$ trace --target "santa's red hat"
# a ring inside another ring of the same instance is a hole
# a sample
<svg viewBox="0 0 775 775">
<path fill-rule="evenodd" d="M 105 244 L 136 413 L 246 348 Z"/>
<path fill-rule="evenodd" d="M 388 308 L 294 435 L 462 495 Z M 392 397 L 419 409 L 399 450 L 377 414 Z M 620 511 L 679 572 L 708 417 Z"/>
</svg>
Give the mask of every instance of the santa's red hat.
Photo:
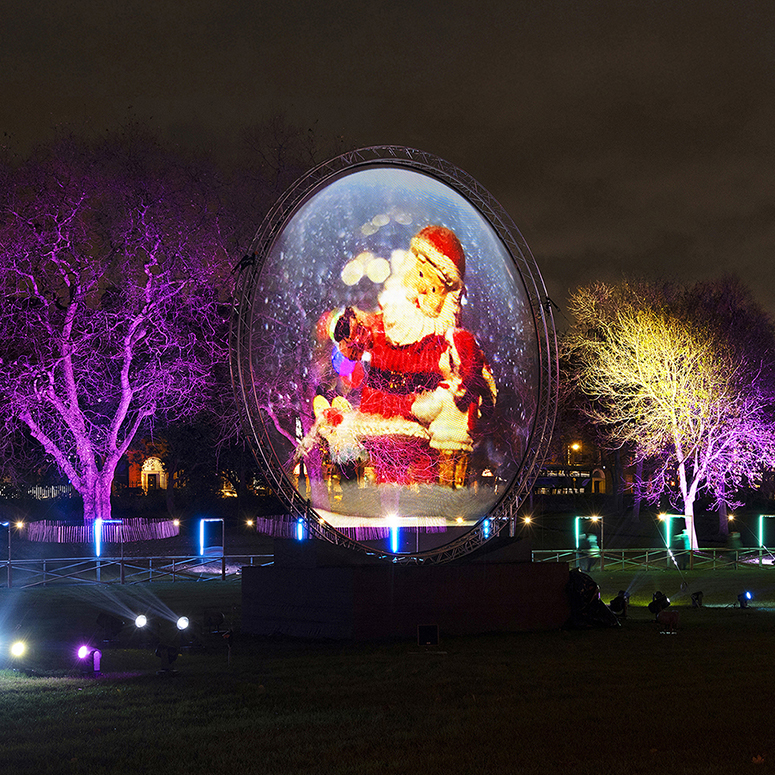
<svg viewBox="0 0 775 775">
<path fill-rule="evenodd" d="M 465 271 L 465 256 L 462 245 L 453 231 L 445 227 L 436 225 L 428 225 L 412 238 L 410 245 L 413 250 L 425 256 L 429 261 L 443 276 L 451 288 L 455 290 L 462 287 Z"/>
</svg>

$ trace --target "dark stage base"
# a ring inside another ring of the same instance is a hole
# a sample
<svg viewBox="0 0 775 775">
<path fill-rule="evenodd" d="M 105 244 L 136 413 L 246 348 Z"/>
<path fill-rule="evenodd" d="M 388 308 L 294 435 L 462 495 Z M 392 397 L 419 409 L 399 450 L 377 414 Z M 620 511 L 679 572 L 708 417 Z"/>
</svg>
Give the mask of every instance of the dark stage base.
<svg viewBox="0 0 775 775">
<path fill-rule="evenodd" d="M 440 636 L 496 632 L 530 631 L 560 628 L 570 615 L 566 590 L 569 572 L 567 563 L 510 562 L 516 551 L 499 551 L 460 563 L 431 566 L 408 566 L 384 563 L 364 564 L 365 556 L 333 550 L 337 548 L 319 541 L 277 542 L 274 566 L 242 568 L 242 632 L 255 635 L 280 634 L 299 637 L 362 640 L 386 638 L 418 639 L 418 626 L 436 625 Z"/>
</svg>

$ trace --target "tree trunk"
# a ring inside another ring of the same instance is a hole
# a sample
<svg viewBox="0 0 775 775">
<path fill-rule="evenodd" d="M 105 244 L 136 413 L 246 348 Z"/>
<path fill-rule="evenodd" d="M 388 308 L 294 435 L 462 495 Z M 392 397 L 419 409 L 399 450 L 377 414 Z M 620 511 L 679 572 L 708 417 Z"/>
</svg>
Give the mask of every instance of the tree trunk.
<svg viewBox="0 0 775 775">
<path fill-rule="evenodd" d="M 84 517 L 84 524 L 92 524 L 98 519 L 106 520 L 111 518 L 111 489 L 116 466 L 106 467 L 88 477 L 83 489 L 79 491 L 83 499 Z"/>
<path fill-rule="evenodd" d="M 687 474 L 686 462 L 679 457 L 679 460 L 677 468 L 681 493 L 683 500 L 686 529 L 690 538 L 690 546 L 692 550 L 699 549 L 698 544 L 695 526 L 693 508 L 696 495 L 696 488 L 694 483 L 690 486 L 688 481 Z"/>
<path fill-rule="evenodd" d="M 612 510 L 617 514 L 621 515 L 624 511 L 624 480 L 621 456 L 621 450 L 617 448 L 613 453 L 611 479 L 612 491 L 611 495 L 612 505 Z"/>
<path fill-rule="evenodd" d="M 634 494 L 633 508 L 632 517 L 633 521 L 639 521 L 642 499 L 643 467 L 643 462 L 642 458 L 639 458 L 636 463 L 635 473 Z"/>
<path fill-rule="evenodd" d="M 724 484 L 722 483 L 719 487 L 719 491 L 718 496 L 720 500 L 720 503 L 718 511 L 719 523 L 719 534 L 725 538 L 728 538 L 729 534 L 728 512 L 725 497 Z"/>
<path fill-rule="evenodd" d="M 687 499 L 684 503 L 684 512 L 686 528 L 690 538 L 690 546 L 692 550 L 696 550 L 699 548 L 695 526 L 694 515 L 693 511 L 694 501 L 693 499 Z"/>
</svg>

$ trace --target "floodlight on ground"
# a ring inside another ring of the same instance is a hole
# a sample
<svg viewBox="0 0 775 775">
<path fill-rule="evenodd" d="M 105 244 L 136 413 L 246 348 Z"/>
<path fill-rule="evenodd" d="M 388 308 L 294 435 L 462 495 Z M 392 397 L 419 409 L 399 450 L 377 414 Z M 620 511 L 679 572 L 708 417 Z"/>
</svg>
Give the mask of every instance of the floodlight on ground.
<svg viewBox="0 0 775 775">
<path fill-rule="evenodd" d="M 134 623 L 137 628 L 142 628 L 146 626 L 148 622 L 146 615 L 140 614 L 135 618 Z"/>
<path fill-rule="evenodd" d="M 752 593 L 749 591 L 745 591 L 736 596 L 741 608 L 748 608 L 750 600 L 752 599 Z"/>
<path fill-rule="evenodd" d="M 658 615 L 663 610 L 671 605 L 669 598 L 660 591 L 658 591 L 653 594 L 652 600 L 648 605 L 648 609 L 652 614 Z"/>
<path fill-rule="evenodd" d="M 100 650 L 87 645 L 82 645 L 77 652 L 78 658 L 86 662 L 85 668 L 87 672 L 100 673 L 101 658 L 102 654 Z"/>
<path fill-rule="evenodd" d="M 697 608 L 702 607 L 703 601 L 703 591 L 698 591 L 691 594 L 691 599 L 692 607 Z"/>
<path fill-rule="evenodd" d="M 26 644 L 22 641 L 16 641 L 11 645 L 10 650 L 11 656 L 18 658 L 19 657 L 23 656 L 26 651 Z"/>
<path fill-rule="evenodd" d="M 178 630 L 183 630 L 187 629 L 190 623 L 188 617 L 182 616 L 177 619 L 176 624 Z"/>
<path fill-rule="evenodd" d="M 614 614 L 620 618 L 626 618 L 629 601 L 629 593 L 625 590 L 619 590 L 619 591 L 616 597 L 609 602 L 609 607 Z"/>
</svg>

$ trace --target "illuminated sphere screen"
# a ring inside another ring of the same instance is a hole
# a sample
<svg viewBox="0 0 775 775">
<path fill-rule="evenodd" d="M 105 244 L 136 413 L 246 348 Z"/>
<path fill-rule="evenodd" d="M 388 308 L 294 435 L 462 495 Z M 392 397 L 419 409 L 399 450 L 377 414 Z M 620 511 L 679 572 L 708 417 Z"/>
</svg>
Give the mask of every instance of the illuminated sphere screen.
<svg viewBox="0 0 775 775">
<path fill-rule="evenodd" d="M 283 493 L 306 508 L 306 517 L 364 546 L 398 556 L 433 552 L 482 524 L 534 462 L 536 418 L 541 404 L 542 334 L 535 322 L 536 310 L 511 243 L 502 238 L 503 225 L 494 225 L 445 165 L 443 175 L 434 174 L 434 158 L 425 156 L 421 165 L 399 159 L 361 158 L 332 165 L 297 186 L 287 202 L 276 208 L 254 244 L 250 280 L 243 280 L 240 382 L 256 448 Z"/>
</svg>

